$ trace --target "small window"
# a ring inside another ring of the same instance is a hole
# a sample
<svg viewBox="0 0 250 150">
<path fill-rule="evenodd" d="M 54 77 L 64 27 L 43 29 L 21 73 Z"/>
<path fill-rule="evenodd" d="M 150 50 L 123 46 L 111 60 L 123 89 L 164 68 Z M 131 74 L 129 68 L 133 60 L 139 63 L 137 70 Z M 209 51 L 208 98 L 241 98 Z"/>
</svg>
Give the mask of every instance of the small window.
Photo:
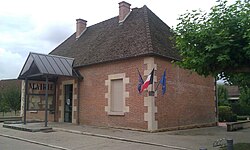
<svg viewBox="0 0 250 150">
<path fill-rule="evenodd" d="M 111 80 L 111 112 L 123 112 L 123 91 L 124 93 L 123 84 L 123 79 L 118 79 L 114 80 Z"/>
<path fill-rule="evenodd" d="M 126 90 L 126 85 L 129 84 L 129 78 L 126 78 L 126 74 L 124 73 L 120 73 L 122 74 L 114 74 L 108 75 L 108 80 L 105 80 L 105 85 L 108 86 L 108 90 L 106 94 L 105 92 L 105 97 L 107 100 L 107 104 L 105 107 L 105 112 L 109 113 L 107 114 L 113 116 L 116 116 L 114 115 L 124 116 L 125 114 L 125 112 L 129 112 L 129 106 L 126 106 L 126 98 L 130 97 L 129 96 L 129 92 L 127 91 Z"/>
</svg>

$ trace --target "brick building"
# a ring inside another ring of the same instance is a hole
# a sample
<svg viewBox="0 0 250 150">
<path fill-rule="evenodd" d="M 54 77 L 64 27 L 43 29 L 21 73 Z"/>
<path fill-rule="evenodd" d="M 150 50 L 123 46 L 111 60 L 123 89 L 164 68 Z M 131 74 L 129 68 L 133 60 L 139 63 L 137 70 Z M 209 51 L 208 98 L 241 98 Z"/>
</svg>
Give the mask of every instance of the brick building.
<svg viewBox="0 0 250 150">
<path fill-rule="evenodd" d="M 5 80 L 0 80 L 0 91 L 7 89 L 5 88 L 10 88 L 15 87 L 20 88 L 21 86 L 21 80 L 13 79 L 3 79 Z"/>
<path fill-rule="evenodd" d="M 119 15 L 91 26 L 87 27 L 87 21 L 81 19 L 77 19 L 76 32 L 69 37 L 49 54 L 45 57 L 53 57 L 74 58 L 73 69 L 83 77 L 83 79 L 66 76 L 58 76 L 51 84 L 51 94 L 49 120 L 59 122 L 70 122 L 76 124 L 124 128 L 149 131 L 165 130 L 215 125 L 216 122 L 214 82 L 214 78 L 210 77 L 205 78 L 189 71 L 180 68 L 172 63 L 173 60 L 177 61 L 181 59 L 173 45 L 169 39 L 171 35 L 170 28 L 146 6 L 139 8 L 130 9 L 130 4 L 122 1 L 119 5 Z M 137 92 L 138 76 L 137 67 L 145 79 L 150 72 L 155 68 L 154 82 L 147 90 L 140 94 Z M 165 69 L 166 69 L 166 80 L 167 92 L 162 96 L 160 87 L 154 96 L 149 96 L 148 89 L 155 89 Z M 37 118 L 44 119 L 44 109 L 30 110 L 27 113 L 28 118 Z M 32 87 L 36 81 L 29 81 L 29 88 L 35 90 L 40 89 L 40 94 L 42 88 L 36 88 Z M 40 99 L 32 101 L 45 104 Z M 27 98 L 30 103 L 32 98 Z"/>
</svg>

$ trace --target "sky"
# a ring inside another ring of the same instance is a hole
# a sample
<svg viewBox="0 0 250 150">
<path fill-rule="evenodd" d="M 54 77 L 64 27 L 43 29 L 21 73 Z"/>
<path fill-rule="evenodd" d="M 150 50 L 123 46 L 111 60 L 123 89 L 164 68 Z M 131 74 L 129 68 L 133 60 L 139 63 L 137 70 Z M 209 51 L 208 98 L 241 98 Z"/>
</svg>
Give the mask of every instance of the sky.
<svg viewBox="0 0 250 150">
<path fill-rule="evenodd" d="M 17 78 L 28 56 L 29 52 L 35 52 L 47 54 L 55 48 L 72 34 L 75 32 L 76 24 L 76 19 L 81 18 L 88 21 L 86 26 L 90 26 L 113 17 L 118 16 L 119 10 L 117 4 L 123 0 L 6 0 L 0 2 L 0 80 Z M 145 5 L 150 9 L 169 26 L 172 27 L 176 26 L 178 22 L 177 18 L 188 10 L 188 11 L 200 9 L 205 11 L 209 11 L 211 7 L 216 4 L 216 0 L 140 0 L 124 0 L 131 4 L 131 8 L 139 7 L 139 8 Z M 228 0 L 231 2 L 234 0 Z"/>
</svg>

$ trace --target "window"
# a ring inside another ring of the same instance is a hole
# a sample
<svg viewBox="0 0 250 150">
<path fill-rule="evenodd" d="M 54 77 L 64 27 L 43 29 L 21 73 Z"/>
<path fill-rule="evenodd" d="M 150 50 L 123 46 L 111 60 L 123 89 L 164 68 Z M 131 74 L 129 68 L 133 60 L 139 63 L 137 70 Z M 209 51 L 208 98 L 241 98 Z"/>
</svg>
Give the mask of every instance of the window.
<svg viewBox="0 0 250 150">
<path fill-rule="evenodd" d="M 29 95 L 28 98 L 28 110 L 45 110 L 45 95 L 31 94 L 33 95 Z M 50 110 L 54 110 L 53 99 L 54 99 L 54 95 L 50 95 L 52 94 L 48 95 L 48 109 Z"/>
<path fill-rule="evenodd" d="M 45 103 L 46 103 L 45 99 L 46 87 L 46 83 L 41 81 L 29 81 L 28 84 L 28 88 L 27 97 L 28 95 L 27 102 L 27 109 L 30 111 L 45 110 Z M 54 102 L 55 96 L 55 87 L 54 83 L 50 82 L 48 84 L 48 109 L 52 111 L 53 109 L 54 111 L 55 100 Z"/>
<path fill-rule="evenodd" d="M 123 112 L 123 81 L 122 79 L 118 79 L 116 80 L 111 80 L 111 111 L 114 112 Z"/>
<path fill-rule="evenodd" d="M 129 112 L 129 106 L 126 106 L 126 100 L 129 96 L 129 92 L 127 91 L 126 90 L 126 85 L 129 84 L 129 78 L 126 78 L 125 72 L 120 74 L 114 74 L 108 75 L 108 80 L 105 80 L 105 84 L 108 88 L 108 90 L 106 94 L 105 92 L 105 97 L 107 100 L 107 104 L 109 105 L 105 106 L 105 110 L 108 114 L 109 115 L 125 115 L 125 112 Z"/>
</svg>

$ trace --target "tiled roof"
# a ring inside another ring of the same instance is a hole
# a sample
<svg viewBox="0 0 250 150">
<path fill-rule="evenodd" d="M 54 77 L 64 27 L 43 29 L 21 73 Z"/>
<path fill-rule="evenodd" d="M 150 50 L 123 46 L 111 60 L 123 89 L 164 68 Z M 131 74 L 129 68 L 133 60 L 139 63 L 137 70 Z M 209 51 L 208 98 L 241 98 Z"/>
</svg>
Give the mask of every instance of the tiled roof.
<svg viewBox="0 0 250 150">
<path fill-rule="evenodd" d="M 230 85 L 226 86 L 225 86 L 228 92 L 228 95 L 231 97 L 236 96 L 240 96 L 240 94 L 239 87 L 237 86 L 231 86 L 233 85 L 229 86 Z"/>
<path fill-rule="evenodd" d="M 134 57 L 145 55 L 156 55 L 165 57 L 176 60 L 180 60 L 180 57 L 177 52 L 170 40 L 171 33 L 169 27 L 149 9 L 145 5 L 141 8 L 133 9 L 131 13 L 123 23 L 122 25 L 119 25 L 118 16 L 110 19 L 91 26 L 90 25 L 77 41 L 75 37 L 75 33 L 68 38 L 50 53 L 50 54 L 68 57 L 75 58 L 74 67 L 84 66 L 88 65 L 93 64 Z"/>
</svg>

